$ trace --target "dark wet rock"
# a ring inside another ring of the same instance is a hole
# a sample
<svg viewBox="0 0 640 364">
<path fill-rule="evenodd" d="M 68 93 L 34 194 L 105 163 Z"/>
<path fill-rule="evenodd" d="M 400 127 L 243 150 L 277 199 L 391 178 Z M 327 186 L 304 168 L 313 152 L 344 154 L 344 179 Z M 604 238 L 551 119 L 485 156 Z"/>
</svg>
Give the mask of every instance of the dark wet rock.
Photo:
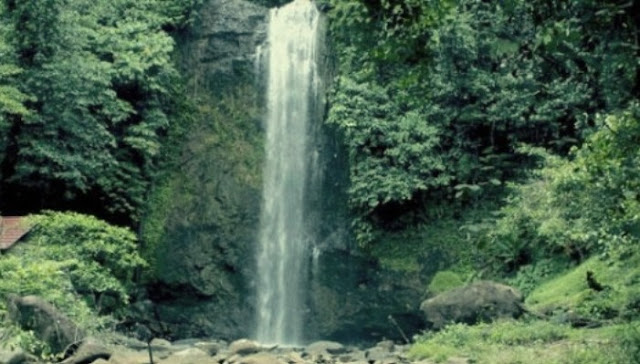
<svg viewBox="0 0 640 364">
<path fill-rule="evenodd" d="M 223 94 L 239 82 L 255 79 L 253 74 L 257 47 L 266 39 L 268 9 L 249 1 L 241 0 L 209 0 L 204 2 L 189 33 L 184 35 L 182 65 L 186 72 L 194 75 L 195 87 L 217 94 Z"/>
<path fill-rule="evenodd" d="M 420 305 L 426 320 L 434 329 L 439 329 L 450 323 L 459 323 L 474 324 L 478 322 L 488 322 L 498 318 L 506 317 L 517 318 L 524 313 L 521 294 L 514 288 L 498 283 L 487 281 L 478 281 L 467 286 L 454 289 L 427 300 Z"/>
<path fill-rule="evenodd" d="M 366 257 L 346 250 L 332 249 L 322 252 L 318 260 L 318 269 L 309 286 L 311 311 L 308 328 L 313 337 L 321 337 L 340 342 L 356 344 L 372 344 L 387 337 L 398 341 L 404 340 L 395 322 L 407 336 L 411 336 L 424 328 L 424 318 L 418 307 L 423 294 L 424 280 L 419 275 L 393 271 L 385 269 Z M 389 316 L 393 318 L 394 322 L 390 320 Z"/>
<path fill-rule="evenodd" d="M 259 175 L 261 170 L 244 170 L 240 176 L 237 167 L 245 162 L 225 157 L 237 152 L 216 143 L 203 153 L 190 150 L 194 144 L 203 145 L 207 143 L 186 141 L 182 152 L 190 162 L 181 167 L 177 174 L 185 178 L 175 180 L 176 190 L 171 192 L 171 206 L 158 206 L 167 209 L 168 216 L 156 255 L 157 280 L 147 288 L 153 306 L 132 319 L 150 323 L 157 335 L 177 339 L 188 337 L 213 337 L 231 339 L 249 336 L 253 319 L 252 294 L 253 266 L 246 261 L 253 261 L 254 247 L 260 208 L 260 186 L 248 180 L 247 175 Z M 258 94 L 255 89 L 254 65 L 256 48 L 266 37 L 267 9 L 246 0 L 205 0 L 190 30 L 177 35 L 181 67 L 189 81 L 189 92 L 204 99 L 217 100 L 236 92 L 251 100 L 249 95 Z M 242 132 L 261 154 L 263 146 L 252 141 L 259 138 L 259 120 L 250 120 L 252 127 L 242 127 Z M 210 129 L 210 120 L 205 120 L 201 130 Z"/>
</svg>

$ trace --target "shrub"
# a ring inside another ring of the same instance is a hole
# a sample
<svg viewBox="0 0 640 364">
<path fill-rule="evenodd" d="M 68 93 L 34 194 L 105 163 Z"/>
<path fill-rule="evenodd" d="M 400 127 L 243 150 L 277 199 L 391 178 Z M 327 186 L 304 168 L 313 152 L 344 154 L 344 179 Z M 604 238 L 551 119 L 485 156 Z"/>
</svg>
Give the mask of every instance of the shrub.
<svg viewBox="0 0 640 364">
<path fill-rule="evenodd" d="M 633 358 L 637 357 L 638 332 L 625 327 L 605 327 L 598 329 L 574 329 L 567 325 L 560 325 L 545 321 L 531 321 L 527 322 L 507 320 L 470 326 L 462 324 L 451 325 L 436 333 L 429 332 L 417 337 L 415 344 L 411 348 L 409 354 L 412 359 L 417 360 L 428 358 L 437 362 L 445 362 L 452 357 L 467 357 L 470 362 L 482 364 L 534 363 L 553 363 L 564 364 L 591 363 L 595 364 L 616 363 L 634 363 Z"/>
<path fill-rule="evenodd" d="M 34 226 L 24 247 L 23 259 L 30 262 L 47 261 L 64 262 L 66 267 L 63 271 L 71 282 L 76 293 L 89 300 L 92 306 L 99 311 L 122 308 L 128 301 L 128 293 L 133 285 L 132 281 L 135 269 L 146 266 L 145 262 L 138 254 L 136 237 L 129 229 L 112 226 L 91 216 L 74 213 L 49 212 L 33 216 L 29 219 Z M 109 297 L 115 300 L 110 307 L 102 307 L 103 299 Z"/>
<path fill-rule="evenodd" d="M 640 323 L 636 322 L 623 326 L 620 330 L 619 334 L 620 340 L 620 348 L 621 356 L 629 363 L 640 363 Z"/>
<path fill-rule="evenodd" d="M 440 271 L 433 277 L 428 287 L 428 292 L 432 294 L 439 294 L 461 286 L 465 283 L 458 274 L 454 272 L 450 271 Z"/>
<path fill-rule="evenodd" d="M 111 314 L 116 315 L 127 305 L 133 282 L 134 271 L 146 264 L 138 255 L 136 237 L 129 229 L 112 226 L 91 216 L 74 213 L 48 212 L 41 215 L 30 216 L 29 221 L 33 227 L 24 242 L 13 248 L 9 253 L 0 257 L 0 298 L 5 298 L 11 294 L 22 296 L 37 295 L 54 305 L 81 328 L 90 333 L 104 327 L 113 320 Z M 33 336 L 14 327 L 6 327 L 5 338 L 0 337 L 0 342 L 18 345 L 29 351 L 46 357 L 53 355 L 44 343 L 37 342 Z M 0 313 L 6 312 L 6 299 L 0 299 Z"/>
</svg>

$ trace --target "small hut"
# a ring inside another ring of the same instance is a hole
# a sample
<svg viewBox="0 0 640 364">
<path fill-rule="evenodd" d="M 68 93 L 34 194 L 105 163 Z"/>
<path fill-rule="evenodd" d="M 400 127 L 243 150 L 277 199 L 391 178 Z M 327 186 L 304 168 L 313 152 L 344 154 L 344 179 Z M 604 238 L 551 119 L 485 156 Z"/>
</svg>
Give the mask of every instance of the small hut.
<svg viewBox="0 0 640 364">
<path fill-rule="evenodd" d="M 3 253 L 8 250 L 27 234 L 31 228 L 27 222 L 25 217 L 19 216 L 0 216 L 0 253 Z"/>
</svg>

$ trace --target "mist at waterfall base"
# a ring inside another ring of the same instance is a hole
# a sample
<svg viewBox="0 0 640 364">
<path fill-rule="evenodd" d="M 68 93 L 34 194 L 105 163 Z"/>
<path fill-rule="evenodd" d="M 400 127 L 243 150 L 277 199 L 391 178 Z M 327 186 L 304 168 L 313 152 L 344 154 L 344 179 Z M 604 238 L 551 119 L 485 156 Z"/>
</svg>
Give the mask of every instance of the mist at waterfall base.
<svg viewBox="0 0 640 364">
<path fill-rule="evenodd" d="M 265 59 L 267 74 L 266 157 L 264 171 L 263 196 L 257 254 L 257 290 L 256 339 L 263 343 L 295 346 L 303 343 L 304 289 L 308 279 L 307 266 L 312 249 L 313 237 L 305 219 L 308 215 L 305 204 L 305 195 L 311 176 L 309 172 L 312 161 L 308 150 L 310 122 L 314 109 L 313 105 L 318 96 L 317 46 L 319 26 L 319 12 L 311 0 L 296 0 L 288 5 L 271 10 Z"/>
</svg>

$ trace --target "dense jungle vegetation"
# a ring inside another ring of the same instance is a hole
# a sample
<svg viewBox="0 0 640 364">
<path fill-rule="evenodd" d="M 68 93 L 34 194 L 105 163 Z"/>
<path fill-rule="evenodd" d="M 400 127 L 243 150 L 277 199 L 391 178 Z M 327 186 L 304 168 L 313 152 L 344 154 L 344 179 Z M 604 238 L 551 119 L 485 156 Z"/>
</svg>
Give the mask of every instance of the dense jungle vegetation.
<svg viewBox="0 0 640 364">
<path fill-rule="evenodd" d="M 552 363 L 631 363 L 640 359 L 640 4 L 625 0 L 328 0 L 319 2 L 329 19 L 329 46 L 335 55 L 335 78 L 331 86 L 326 124 L 341 133 L 349 165 L 348 203 L 357 247 L 389 268 L 409 273 L 417 272 L 425 260 L 444 273 L 424 291 L 440 292 L 479 278 L 505 282 L 521 290 L 532 313 L 531 322 L 504 322 L 474 326 L 456 325 L 417 337 L 412 356 L 444 361 L 451 356 L 468 356 L 485 363 L 531 362 L 533 356 Z M 145 250 L 145 241 L 133 233 L 145 222 L 150 190 L 173 166 L 172 156 L 193 119 L 194 101 L 188 98 L 174 53 L 175 35 L 188 26 L 199 0 L 122 0 L 2 0 L 0 10 L 0 213 L 14 215 L 33 214 L 38 227 L 28 240 L 34 243 L 30 253 L 0 256 L 0 294 L 39 294 L 60 306 L 72 317 L 102 327 L 124 311 L 137 281 L 131 272 L 145 267 L 152 254 Z M 570 318 L 576 315 L 600 328 L 592 330 L 574 328 Z M 591 289 L 584 275 L 589 272 L 606 288 L 602 290 Z M 27 332 L 14 339 L 37 347 Z M 254 1 L 266 5 L 278 5 L 284 1 Z M 84 257 L 102 257 L 97 264 Z M 100 314 L 103 321 L 87 318 Z"/>
<path fill-rule="evenodd" d="M 637 264 L 639 229 L 640 126 L 638 29 L 640 10 L 636 1 L 367 1 L 331 1 L 331 32 L 339 62 L 328 122 L 342 130 L 349 155 L 350 177 L 349 202 L 353 215 L 353 225 L 359 245 L 393 268 L 412 271 L 431 256 L 449 275 L 450 285 L 479 277 L 508 281 L 527 295 L 527 303 L 552 316 L 560 311 L 580 314 L 597 319 L 626 322 L 637 319 L 639 293 Z M 434 336 L 426 335 L 416 347 L 416 356 L 443 359 L 469 344 L 463 351 L 482 362 L 527 362 L 538 355 L 534 350 L 509 357 L 508 339 L 480 339 L 473 328 L 458 327 Z M 601 346 L 589 353 L 565 353 L 565 359 L 548 357 L 545 362 L 625 362 L 637 357 L 606 357 Z M 584 275 L 587 270 L 611 283 L 607 293 L 590 292 Z M 637 336 L 637 322 L 628 329 Z M 546 341 L 530 337 L 521 342 Z"/>
</svg>

